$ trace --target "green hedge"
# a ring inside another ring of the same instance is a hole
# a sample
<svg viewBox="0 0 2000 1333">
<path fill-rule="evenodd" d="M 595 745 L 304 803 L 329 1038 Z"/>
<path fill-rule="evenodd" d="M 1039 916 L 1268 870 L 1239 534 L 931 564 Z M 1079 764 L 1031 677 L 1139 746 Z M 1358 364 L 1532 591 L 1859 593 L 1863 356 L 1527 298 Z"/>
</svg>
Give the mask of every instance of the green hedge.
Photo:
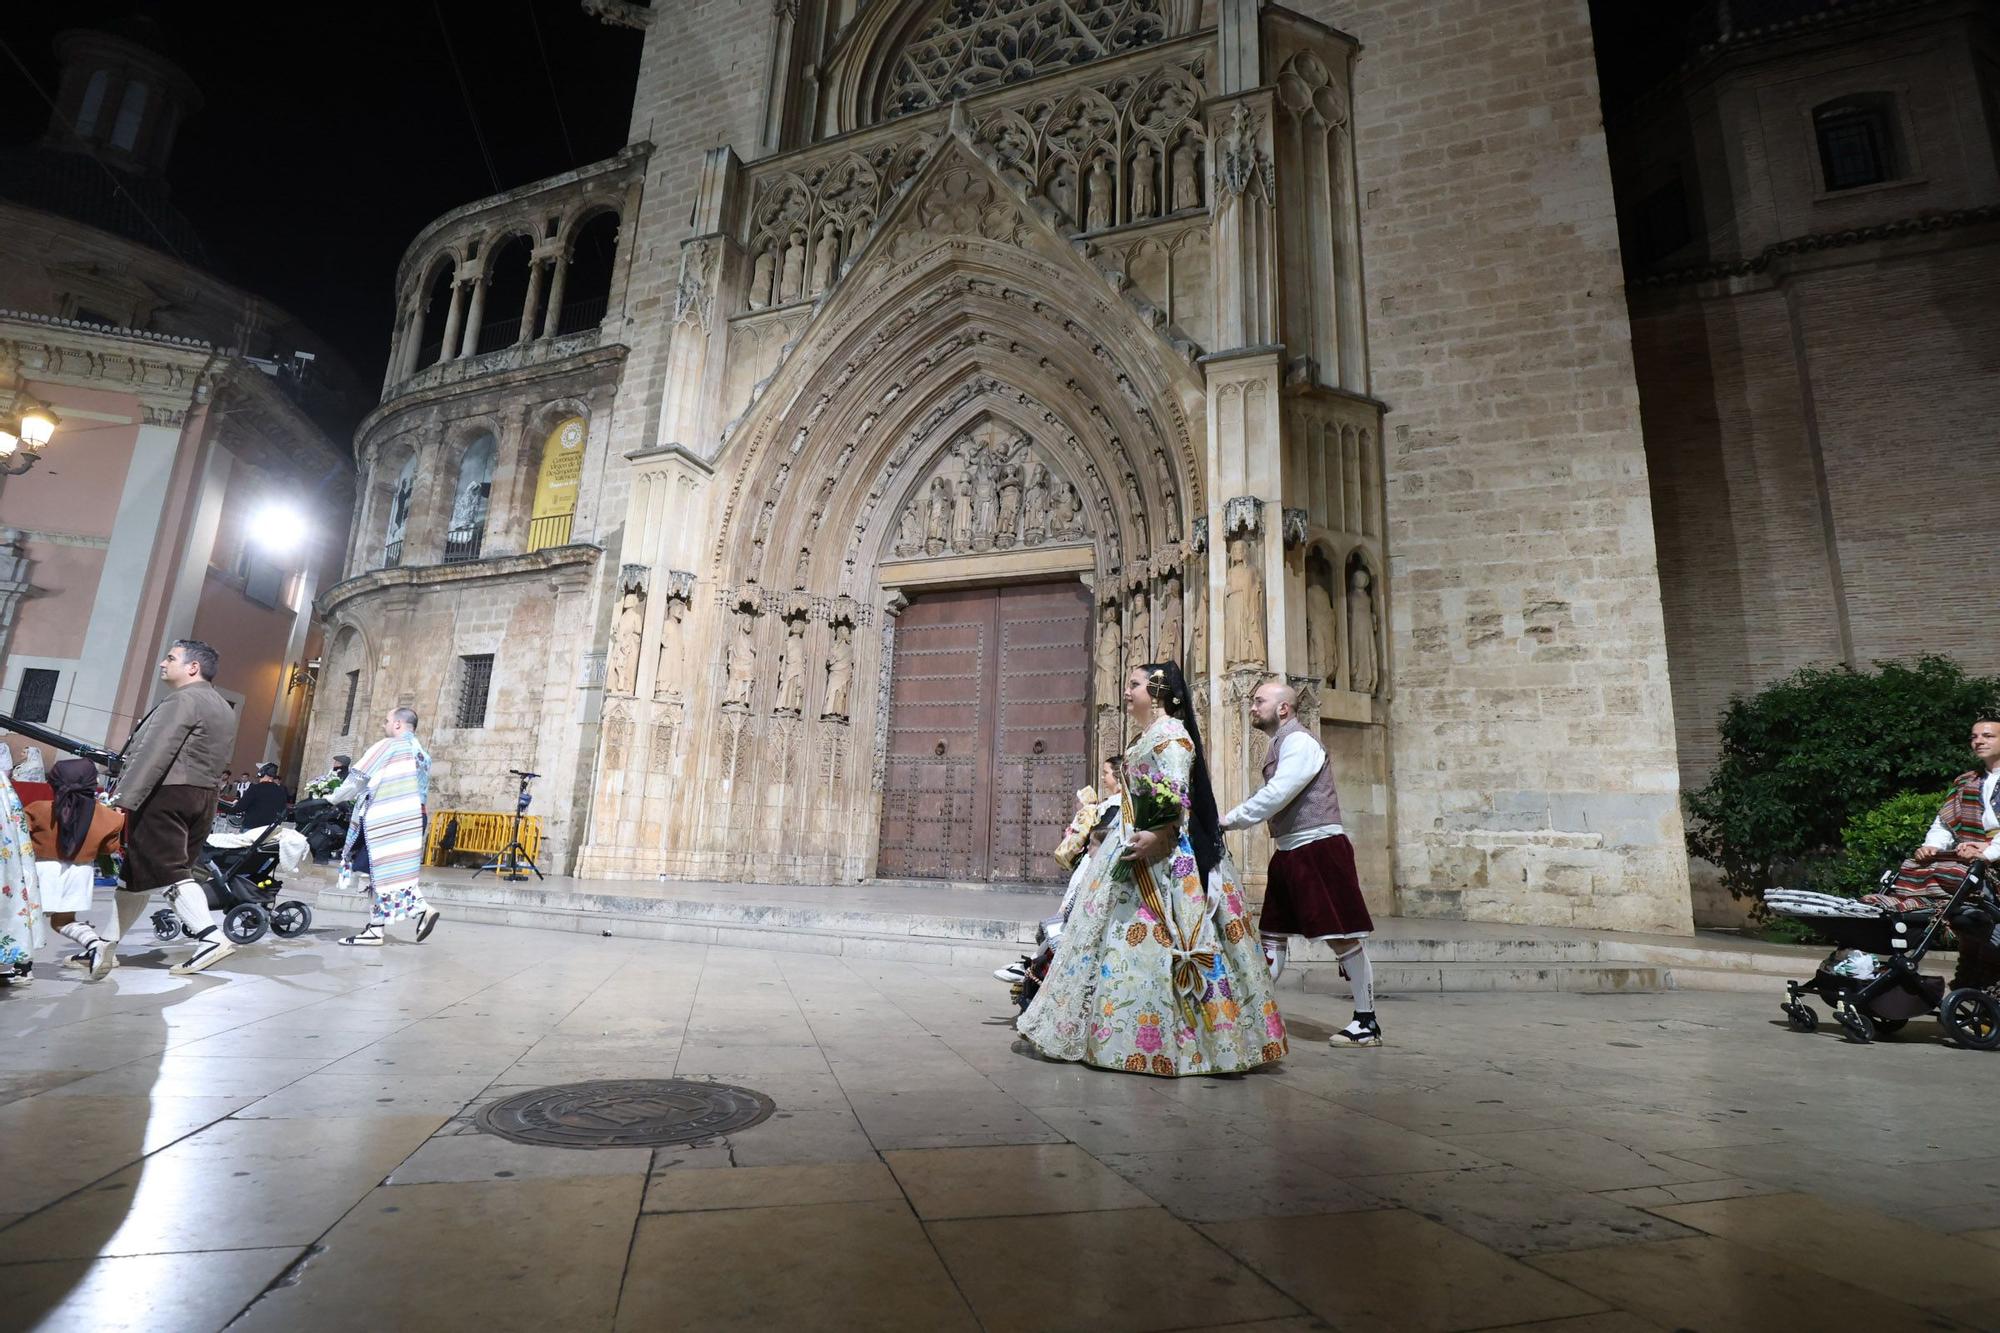
<svg viewBox="0 0 2000 1333">
<path fill-rule="evenodd" d="M 1966 741 L 1973 720 L 2000 710 L 2000 677 L 1971 677 L 1949 658 L 1931 656 L 1910 664 L 1882 663 L 1867 673 L 1840 669 L 1804 669 L 1751 695 L 1734 698 L 1719 721 L 1723 753 L 1707 784 L 1687 796 L 1689 851 L 1718 866 L 1728 887 L 1739 896 L 1753 896 L 1776 884 L 1833 886 L 1880 872 L 1862 865 L 1863 850 L 1872 855 L 1907 830 L 1917 805 L 1928 802 L 1924 826 L 1943 799 L 1933 793 L 1972 764 Z M 1850 849 L 1847 829 L 1858 822 L 1857 843 Z M 1897 797 L 1913 803 L 1887 812 Z M 1922 838 L 1920 826 L 1905 848 Z"/>
</svg>

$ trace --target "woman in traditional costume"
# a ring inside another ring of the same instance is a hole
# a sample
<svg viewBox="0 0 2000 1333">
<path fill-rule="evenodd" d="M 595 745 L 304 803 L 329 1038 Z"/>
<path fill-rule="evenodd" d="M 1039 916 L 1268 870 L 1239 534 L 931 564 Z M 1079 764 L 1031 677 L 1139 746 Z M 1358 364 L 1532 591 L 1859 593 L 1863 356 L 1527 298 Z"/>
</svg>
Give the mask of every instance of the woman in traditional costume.
<svg viewBox="0 0 2000 1333">
<path fill-rule="evenodd" d="M 4 753 L 5 769 L 0 771 L 0 985 L 32 980 L 32 956 L 41 943 L 41 922 L 37 870 L 30 834 L 23 807 L 10 779 L 13 766 L 11 752 Z"/>
<path fill-rule="evenodd" d="M 1218 815 L 1187 687 L 1177 663 L 1157 663 L 1133 669 L 1124 694 L 1128 714 L 1142 732 L 1124 756 L 1122 817 L 1077 902 L 1044 984 L 1016 1026 L 1048 1058 L 1161 1076 L 1210 1075 L 1242 1071 L 1282 1059 L 1288 1049 L 1285 1031 L 1241 881 L 1222 844 Z"/>
</svg>

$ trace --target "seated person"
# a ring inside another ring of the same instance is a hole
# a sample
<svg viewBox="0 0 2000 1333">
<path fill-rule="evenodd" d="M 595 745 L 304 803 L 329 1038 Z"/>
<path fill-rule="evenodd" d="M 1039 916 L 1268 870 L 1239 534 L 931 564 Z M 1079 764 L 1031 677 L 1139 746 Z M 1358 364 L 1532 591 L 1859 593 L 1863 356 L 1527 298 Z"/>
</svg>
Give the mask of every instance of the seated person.
<svg viewBox="0 0 2000 1333">
<path fill-rule="evenodd" d="M 221 801 L 217 807 L 221 812 L 239 816 L 240 826 L 246 833 L 282 821 L 291 803 L 290 793 L 279 783 L 279 769 L 276 764 L 267 763 L 259 766 L 256 780 L 239 799 Z"/>
<path fill-rule="evenodd" d="M 2000 789 L 2000 719 L 1981 718 L 1971 729 L 1971 749 L 1979 767 L 1958 777 L 1919 849 L 1902 864 L 1888 890 L 1863 897 L 1862 901 L 1896 911 L 1934 910 L 1957 891 L 1974 864 L 1986 864 L 1988 888 L 2000 885 L 2000 823 L 1995 807 L 1996 789 Z M 1961 937 L 1960 976 L 1988 970 L 1981 956 L 1993 948 L 1990 940 Z"/>
</svg>

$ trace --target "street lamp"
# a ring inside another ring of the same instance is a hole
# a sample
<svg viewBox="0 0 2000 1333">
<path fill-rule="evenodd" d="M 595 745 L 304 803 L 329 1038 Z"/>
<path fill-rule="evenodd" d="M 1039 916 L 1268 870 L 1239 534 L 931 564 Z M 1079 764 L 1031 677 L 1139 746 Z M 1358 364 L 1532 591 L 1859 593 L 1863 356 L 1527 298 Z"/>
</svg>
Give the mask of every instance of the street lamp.
<svg viewBox="0 0 2000 1333">
<path fill-rule="evenodd" d="M 47 405 L 23 392 L 16 392 L 10 414 L 0 415 L 0 475 L 22 475 L 32 468 L 51 439 L 60 421 Z"/>
</svg>

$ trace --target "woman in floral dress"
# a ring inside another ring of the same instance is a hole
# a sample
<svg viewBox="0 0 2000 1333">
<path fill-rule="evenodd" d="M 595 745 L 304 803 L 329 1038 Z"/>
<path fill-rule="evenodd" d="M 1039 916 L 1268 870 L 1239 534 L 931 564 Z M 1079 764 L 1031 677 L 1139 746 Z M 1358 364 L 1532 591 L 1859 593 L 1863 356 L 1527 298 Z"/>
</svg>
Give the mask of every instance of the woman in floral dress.
<svg viewBox="0 0 2000 1333">
<path fill-rule="evenodd" d="M 37 868 L 24 809 L 11 781 L 12 764 L 11 753 L 5 753 L 4 768 L 0 768 L 0 985 L 29 977 L 33 955 L 41 942 L 41 928 Z"/>
<path fill-rule="evenodd" d="M 1177 663 L 1135 667 L 1124 691 L 1127 711 L 1142 733 L 1124 756 L 1125 788 L 1121 822 L 1099 861 L 1100 870 L 1082 890 L 1044 984 L 1016 1026 L 1046 1058 L 1169 1077 L 1237 1072 L 1279 1060 L 1287 1051 L 1286 1033 L 1239 877 L 1222 844 L 1219 821 L 1185 682 Z"/>
</svg>

